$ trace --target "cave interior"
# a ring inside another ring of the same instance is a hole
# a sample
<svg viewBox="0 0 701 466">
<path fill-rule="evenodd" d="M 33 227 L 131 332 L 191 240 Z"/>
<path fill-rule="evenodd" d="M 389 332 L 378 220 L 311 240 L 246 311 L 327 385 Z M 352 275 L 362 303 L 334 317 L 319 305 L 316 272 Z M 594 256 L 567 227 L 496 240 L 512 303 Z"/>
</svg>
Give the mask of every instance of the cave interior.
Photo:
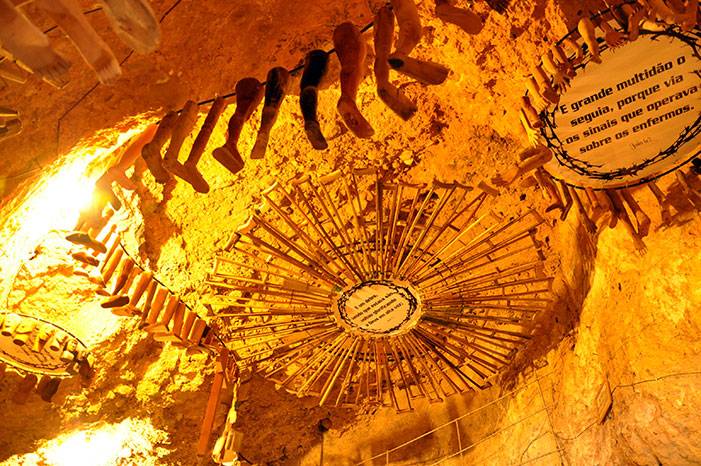
<svg viewBox="0 0 701 466">
<path fill-rule="evenodd" d="M 277 0 L 0 0 L 0 464 L 5 465 L 568 465 L 701 465 L 701 158 L 701 32 L 698 0 L 339 0 L 328 2 Z"/>
</svg>

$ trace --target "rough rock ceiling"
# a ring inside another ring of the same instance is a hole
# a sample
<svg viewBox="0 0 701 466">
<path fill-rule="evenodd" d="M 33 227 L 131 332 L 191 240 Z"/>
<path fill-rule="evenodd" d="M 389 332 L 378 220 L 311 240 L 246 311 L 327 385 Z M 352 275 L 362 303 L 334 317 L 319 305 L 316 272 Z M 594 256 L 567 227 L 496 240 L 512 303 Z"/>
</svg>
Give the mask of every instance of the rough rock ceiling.
<svg viewBox="0 0 701 466">
<path fill-rule="evenodd" d="M 8 190 L 24 179 L 21 174 L 51 162 L 83 138 L 89 138 L 100 132 L 99 143 L 115 138 L 114 128 L 135 116 L 162 108 L 180 108 L 187 98 L 198 100 L 232 90 L 238 79 L 250 75 L 263 79 L 268 69 L 276 65 L 291 67 L 299 63 L 305 52 L 315 47 L 330 48 L 332 29 L 343 20 L 366 25 L 379 1 L 313 2 L 300 8 L 298 3 L 289 1 L 193 2 L 155 0 L 152 6 L 162 20 L 162 47 L 155 53 L 145 56 L 130 53 L 117 39 L 100 12 L 92 13 L 89 18 L 123 64 L 123 76 L 112 86 L 96 86 L 97 81 L 67 39 L 57 29 L 50 33 L 52 43 L 74 63 L 70 73 L 71 82 L 65 89 L 57 90 L 33 77 L 24 86 L 12 85 L 2 93 L 2 104 L 19 109 L 26 126 L 21 135 L 0 145 L 0 172 L 10 177 Z M 570 2 L 529 2 L 513 3 L 506 14 L 498 13 L 482 2 L 475 3 L 475 9 L 486 21 L 486 26 L 480 35 L 473 37 L 432 18 L 430 1 L 420 6 L 427 34 L 419 47 L 419 54 L 447 64 L 454 70 L 446 86 L 451 96 L 421 110 L 441 116 L 438 130 L 453 125 L 444 115 L 459 101 L 460 113 L 467 116 L 468 128 L 462 121 L 459 127 L 463 141 L 469 126 L 483 127 L 486 121 L 501 136 L 519 135 L 517 98 L 522 86 L 520 80 L 545 42 L 560 35 L 575 24 L 579 13 L 602 6 L 601 2 L 574 5 Z M 372 146 L 348 139 L 341 149 L 367 151 L 384 138 L 379 134 Z M 45 31 L 52 24 L 30 5 L 26 11 Z M 329 81 L 337 81 L 337 68 L 329 73 Z M 475 150 L 473 146 L 460 144 L 461 151 Z M 333 108 L 328 108 L 326 117 L 334 119 Z M 408 85 L 412 94 L 417 86 Z M 83 3 L 86 10 L 94 5 Z"/>
<path fill-rule="evenodd" d="M 283 178 L 308 170 L 323 172 L 360 162 L 396 167 L 408 182 L 429 182 L 432 178 L 470 182 L 506 169 L 523 143 L 516 111 L 523 86 L 521 79 L 545 44 L 575 25 L 579 14 L 603 6 L 598 2 L 514 1 L 506 15 L 496 13 L 483 1 L 474 6 L 487 21 L 484 31 L 474 38 L 431 18 L 431 1 L 420 6 L 427 33 L 419 54 L 450 66 L 453 72 L 444 86 L 427 88 L 399 80 L 406 93 L 421 107 L 415 120 L 404 124 L 377 102 L 371 77 L 361 87 L 361 101 L 378 133 L 372 141 L 360 141 L 345 133 L 335 114 L 338 68 L 329 73 L 329 90 L 322 94 L 322 120 L 330 134 L 331 149 L 324 153 L 312 152 L 304 139 L 296 101 L 286 102 L 276 132 L 287 137 L 273 137 L 268 158 L 250 165 L 234 177 L 210 160 L 202 168 L 213 186 L 209 196 L 195 196 L 189 186 L 180 183 L 168 199 L 147 175 L 135 195 L 124 193 L 128 212 L 133 214 L 126 245 L 190 303 L 198 303 L 212 260 L 275 172 Z M 50 163 L 84 137 L 104 145 L 114 142 L 119 131 L 128 128 L 136 116 L 165 107 L 180 107 L 187 98 L 200 99 L 231 90 L 238 79 L 251 74 L 261 79 L 272 65 L 296 65 L 307 49 L 330 46 L 331 30 L 342 21 L 369 22 L 373 5 L 350 1 L 325 4 L 317 2 L 300 8 L 297 2 L 180 2 L 164 20 L 162 50 L 148 57 L 130 56 L 124 67 L 124 75 L 114 87 L 99 86 L 89 93 L 96 81 L 65 40 L 52 33 L 62 52 L 73 58 L 72 83 L 60 92 L 33 79 L 26 86 L 12 86 L 1 98 L 25 114 L 25 133 L 0 145 L 0 169 L 5 176 Z M 76 314 L 72 308 L 92 296 L 92 289 L 74 293 L 75 279 L 56 261 L 33 276 L 21 276 L 11 302 L 27 308 L 46 308 L 58 294 L 71 305 L 53 312 L 63 324 L 83 318 L 96 343 L 111 337 L 96 353 L 104 363 L 90 391 L 73 386 L 61 393 L 63 405 L 32 405 L 13 409 L 4 426 L 13 436 L 1 435 L 8 451 L 31 451 L 36 438 L 54 438 L 67 425 L 101 418 L 117 422 L 128 416 L 148 417 L 156 427 L 171 433 L 171 462 L 192 463 L 191 442 L 196 435 L 208 388 L 205 377 L 211 367 L 201 361 L 181 359 L 177 353 L 145 341 L 129 323 L 120 323 L 108 313 L 104 319 L 88 319 L 97 309 L 86 307 Z M 565 223 L 550 219 L 556 229 L 543 238 L 555 264 L 561 262 L 557 285 L 559 300 L 552 315 L 535 330 L 541 344 L 531 348 L 514 372 L 541 356 L 549 344 L 571 330 L 593 281 L 598 294 L 590 296 L 588 322 L 597 332 L 584 343 L 581 358 L 567 363 L 585 367 L 599 350 L 612 360 L 594 362 L 626 372 L 620 383 L 632 383 L 652 365 L 655 375 L 664 373 L 654 349 L 657 338 L 650 335 L 631 369 L 614 366 L 618 345 L 608 355 L 609 344 L 632 319 L 640 333 L 654 326 L 625 311 L 674 308 L 682 295 L 691 295 L 693 280 L 683 280 L 683 289 L 668 296 L 661 288 L 677 289 L 676 276 L 692 274 L 678 262 L 664 271 L 670 279 L 658 288 L 639 282 L 637 270 L 655 267 L 664 257 L 637 260 L 625 234 L 607 229 L 603 258 L 616 257 L 606 265 L 607 281 L 593 275 L 594 242 L 574 219 Z M 331 413 L 275 391 L 271 385 L 253 381 L 259 392 L 240 412 L 247 432 L 264 432 L 264 437 L 251 436 L 247 448 L 256 460 L 279 459 L 281 463 L 298 460 L 319 441 L 309 432 L 318 419 Z M 507 190 L 495 209 L 509 218 L 531 205 L 543 211 L 546 206 L 536 189 Z M 580 377 L 588 380 L 584 399 L 594 397 L 600 375 L 573 371 L 564 384 L 569 393 L 581 388 Z M 121 59 L 128 55 L 98 13 L 90 18 Z M 631 419 L 616 426 L 623 444 L 638 421 L 627 404 L 622 410 Z M 624 304 L 602 324 L 593 315 L 611 299 Z M 693 224 L 673 236 L 683 249 L 694 244 Z M 592 438 L 585 436 L 580 447 L 590 452 L 598 451 L 600 430 L 592 429 Z M 564 402 L 561 419 L 584 403 L 575 394 Z M 356 413 L 332 412 L 342 427 L 356 421 Z M 654 391 L 654 402 L 667 412 L 679 408 Z M 100 335 L 100 326 L 124 325 L 118 334 Z M 25 425 L 29 415 L 62 421 Z M 282 412 L 288 422 L 279 431 L 268 432 Z M 154 7 L 162 15 L 176 3 L 153 1 Z M 659 251 L 665 247 L 666 233 L 653 234 Z M 48 293 L 57 270 L 62 284 Z M 685 331 L 686 340 L 695 344 L 696 331 Z M 682 371 L 687 363 L 680 357 L 673 369 Z M 665 342 L 673 359 L 676 341 Z M 212 144 L 221 144 L 224 132 L 218 131 Z M 626 281 L 614 265 L 621 263 Z M 243 137 L 250 144 L 252 128 Z M 57 139 L 57 120 L 61 117 L 60 133 Z"/>
<path fill-rule="evenodd" d="M 133 54 L 116 38 L 100 11 L 90 15 L 90 20 L 123 64 L 123 76 L 112 86 L 96 86 L 96 78 L 82 62 L 77 52 L 59 30 L 49 34 L 58 51 L 74 63 L 70 73 L 70 83 L 65 89 L 57 90 L 33 77 L 25 86 L 13 86 L 3 93 L 3 102 L 16 107 L 24 116 L 26 123 L 24 134 L 0 148 L 3 161 L 2 173 L 12 174 L 33 167 L 33 160 L 45 165 L 82 138 L 100 130 L 113 128 L 124 119 L 163 107 L 180 107 L 189 97 L 198 100 L 231 90 L 238 79 L 250 74 L 263 78 L 268 68 L 277 65 L 291 66 L 301 59 L 300 50 L 317 45 L 327 46 L 331 31 L 341 18 L 364 23 L 371 17 L 365 2 L 313 2 L 300 9 L 298 2 L 286 1 L 198 2 L 158 0 L 152 2 L 158 17 L 162 19 L 162 47 L 156 52 L 146 56 Z M 43 17 L 36 8 L 29 7 L 26 12 L 34 19 Z M 38 23 L 46 30 L 51 23 L 44 19 Z M 19 160 L 9 155 L 23 153 Z"/>
</svg>

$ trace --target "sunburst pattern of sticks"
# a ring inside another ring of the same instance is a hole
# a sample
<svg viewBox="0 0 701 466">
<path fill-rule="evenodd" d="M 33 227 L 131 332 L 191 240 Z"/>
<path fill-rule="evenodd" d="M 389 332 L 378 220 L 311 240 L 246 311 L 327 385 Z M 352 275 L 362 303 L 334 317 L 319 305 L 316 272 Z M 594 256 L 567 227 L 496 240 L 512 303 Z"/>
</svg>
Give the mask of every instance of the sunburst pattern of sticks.
<svg viewBox="0 0 701 466">
<path fill-rule="evenodd" d="M 507 220 L 487 209 L 492 192 L 455 183 L 434 182 L 430 186 L 387 182 L 370 170 L 356 170 L 350 173 L 335 172 L 323 177 L 303 176 L 283 184 L 278 182 L 262 193 L 262 200 L 216 260 L 208 282 L 218 293 L 210 302 L 219 308 L 218 317 L 228 320 L 228 345 L 238 360 L 296 395 L 318 395 L 321 404 L 350 405 L 366 400 L 392 406 L 399 411 L 413 409 L 415 398 L 424 397 L 437 402 L 453 394 L 485 388 L 529 338 L 530 322 L 549 305 L 552 279 L 544 274 L 544 257 L 535 230 L 544 221 L 534 210 Z M 385 335 L 348 331 L 334 311 L 339 295 L 355 285 L 374 280 L 407 283 L 419 294 L 420 320 L 403 331 Z"/>
</svg>

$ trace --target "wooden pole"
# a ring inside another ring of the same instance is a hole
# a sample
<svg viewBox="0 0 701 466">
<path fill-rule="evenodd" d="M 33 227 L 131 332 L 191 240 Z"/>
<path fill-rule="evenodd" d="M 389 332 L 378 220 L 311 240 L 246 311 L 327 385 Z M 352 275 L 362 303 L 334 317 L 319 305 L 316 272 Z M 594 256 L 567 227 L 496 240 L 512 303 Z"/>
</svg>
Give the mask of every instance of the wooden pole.
<svg viewBox="0 0 701 466">
<path fill-rule="evenodd" d="M 219 363 L 215 372 L 214 377 L 202 424 L 200 435 L 197 446 L 197 452 L 198 456 L 204 456 L 208 450 L 208 446 L 215 417 L 219 404 L 220 395 L 224 379 L 224 368 L 228 366 L 229 353 L 227 349 L 220 350 Z"/>
</svg>

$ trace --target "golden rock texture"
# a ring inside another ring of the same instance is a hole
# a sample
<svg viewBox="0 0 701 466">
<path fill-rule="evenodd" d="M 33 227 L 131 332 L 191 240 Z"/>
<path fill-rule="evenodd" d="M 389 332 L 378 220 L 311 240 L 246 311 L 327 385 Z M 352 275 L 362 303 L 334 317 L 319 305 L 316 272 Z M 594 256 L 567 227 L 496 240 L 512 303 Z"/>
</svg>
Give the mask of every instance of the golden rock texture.
<svg viewBox="0 0 701 466">
<path fill-rule="evenodd" d="M 319 464 L 323 438 L 325 464 L 354 464 L 410 440 L 457 417 L 478 410 L 459 421 L 460 437 L 453 424 L 392 454 L 394 464 L 429 464 L 475 443 L 463 456 L 447 460 L 445 464 L 615 464 L 701 464 L 701 373 L 701 290 L 699 218 L 657 232 L 655 215 L 645 254 L 638 253 L 622 225 L 592 237 L 573 213 L 565 223 L 549 215 L 550 229 L 542 233 L 558 299 L 552 311 L 534 326 L 534 340 L 494 389 L 464 396 L 399 416 L 386 408 L 319 408 L 314 399 L 297 399 L 255 376 L 248 383 L 250 396 L 240 405 L 237 428 L 244 432 L 241 454 L 254 464 Z M 3 90 L 2 101 L 23 114 L 25 132 L 0 144 L 0 299 L 2 305 L 70 327 L 92 348 L 97 372 L 88 386 L 75 379 L 64 380 L 50 405 L 33 393 L 24 406 L 9 401 L 21 377 L 8 371 L 0 379 L 0 464 L 31 464 L 29 456 L 78 425 L 98 431 L 97 420 L 115 426 L 132 417 L 149 421 L 138 429 L 154 448 L 133 448 L 135 464 L 197 464 L 194 449 L 211 382 L 213 363 L 203 355 L 190 356 L 137 330 L 135 320 L 117 318 L 100 307 L 95 285 L 62 260 L 66 247 L 48 226 L 36 239 L 21 228 L 32 194 L 70 162 L 87 159 L 92 182 L 114 159 L 111 148 L 170 109 L 180 108 L 187 99 L 200 100 L 231 91 L 242 76 L 264 77 L 270 67 L 294 67 L 311 48 L 330 48 L 333 28 L 344 21 L 367 24 L 382 1 L 295 2 L 287 0 L 180 2 L 162 22 L 162 47 L 150 56 L 131 55 L 108 29 L 106 20 L 96 13 L 89 18 L 123 63 L 123 76 L 111 87 L 93 87 L 96 79 L 81 65 L 70 69 L 71 84 L 59 93 L 31 76 L 28 84 Z M 337 116 L 339 63 L 334 56 L 319 96 L 320 122 L 331 148 L 315 153 L 305 138 L 297 96 L 300 77 L 292 78 L 292 94 L 283 103 L 264 159 L 248 161 L 260 119 L 260 108 L 243 131 L 239 145 L 247 165 L 234 176 L 210 157 L 213 149 L 222 145 L 233 106 L 226 108 L 198 167 L 211 186 L 208 195 L 196 194 L 186 182 L 160 186 L 139 162 L 131 177 L 138 182 L 136 191 L 117 191 L 124 204 L 125 247 L 195 310 L 208 313 L 199 300 L 209 292 L 204 282 L 215 253 L 222 249 L 262 190 L 277 177 L 284 180 L 300 173 L 369 165 L 389 169 L 401 180 L 419 184 L 435 179 L 475 184 L 509 168 L 526 142 L 517 116 L 525 77 L 535 59 L 588 12 L 603 7 L 603 2 L 562 0 L 514 0 L 504 15 L 482 1 L 473 6 L 486 23 L 480 35 L 471 36 L 432 17 L 433 1 L 419 4 L 425 35 L 414 54 L 447 65 L 452 71 L 444 85 L 425 87 L 393 74 L 394 83 L 419 107 L 415 117 L 404 123 L 376 97 L 370 46 L 366 63 L 369 72 L 358 93 L 359 106 L 376 132 L 370 140 L 355 139 Z M 504 189 L 494 211 L 508 218 L 532 207 L 544 212 L 548 204 L 538 188 Z M 67 39 L 50 33 L 59 51 L 79 63 Z M 231 400 L 224 395 L 214 430 L 222 427 Z M 154 9 L 160 18 L 176 2 L 153 0 Z M 322 437 L 316 423 L 330 417 L 334 426 Z M 653 197 L 642 192 L 643 207 L 656 205 Z M 195 134 L 185 140 L 181 156 L 190 151 Z M 201 109 L 198 125 L 203 123 L 207 109 Z"/>
</svg>

